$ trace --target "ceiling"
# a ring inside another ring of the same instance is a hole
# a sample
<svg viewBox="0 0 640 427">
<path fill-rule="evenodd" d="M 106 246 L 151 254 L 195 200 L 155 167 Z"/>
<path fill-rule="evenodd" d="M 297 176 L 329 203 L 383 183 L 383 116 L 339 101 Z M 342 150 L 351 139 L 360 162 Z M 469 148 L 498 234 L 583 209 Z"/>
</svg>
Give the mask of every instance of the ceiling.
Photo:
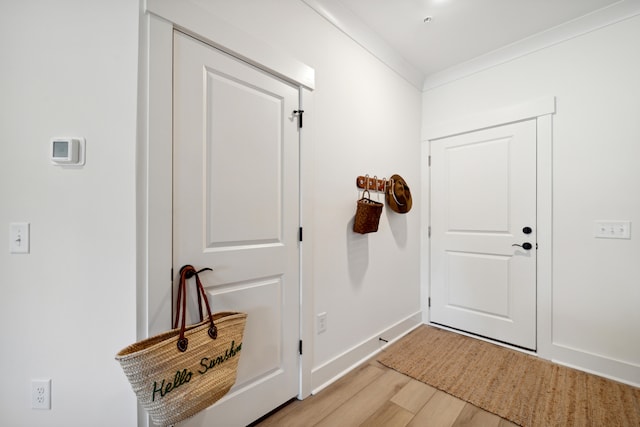
<svg viewBox="0 0 640 427">
<path fill-rule="evenodd" d="M 600 14 L 610 16 L 612 10 L 631 4 L 637 9 L 640 0 L 314 0 L 305 2 L 320 5 L 324 15 L 339 27 L 347 22 L 359 21 L 360 28 L 368 29 L 424 76 L 429 76 L 473 59 L 531 38 L 551 29 L 556 29 L 580 20 L 586 20 Z M 425 22 L 425 17 L 431 17 L 430 22 Z M 350 15 L 349 20 L 344 19 L 346 13 Z"/>
</svg>

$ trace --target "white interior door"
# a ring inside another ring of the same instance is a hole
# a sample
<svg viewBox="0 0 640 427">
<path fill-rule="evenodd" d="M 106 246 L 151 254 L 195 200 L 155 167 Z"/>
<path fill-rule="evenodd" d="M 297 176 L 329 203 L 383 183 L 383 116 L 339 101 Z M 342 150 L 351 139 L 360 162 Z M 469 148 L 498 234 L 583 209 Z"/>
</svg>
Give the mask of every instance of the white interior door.
<svg viewBox="0 0 640 427">
<path fill-rule="evenodd" d="M 430 321 L 529 349 L 536 348 L 536 120 L 522 122 L 431 141 L 431 296 Z"/>
<path fill-rule="evenodd" d="M 212 267 L 215 271 L 203 273 L 201 277 L 214 311 L 234 310 L 248 313 L 236 384 L 226 397 L 184 425 L 242 426 L 250 423 L 298 394 L 299 370 L 299 255 L 298 240 L 299 210 L 299 167 L 297 122 L 291 113 L 298 107 L 298 89 L 262 71 L 179 32 L 174 32 L 173 268 L 176 275 L 183 264 L 192 264 L 197 268 Z"/>
</svg>

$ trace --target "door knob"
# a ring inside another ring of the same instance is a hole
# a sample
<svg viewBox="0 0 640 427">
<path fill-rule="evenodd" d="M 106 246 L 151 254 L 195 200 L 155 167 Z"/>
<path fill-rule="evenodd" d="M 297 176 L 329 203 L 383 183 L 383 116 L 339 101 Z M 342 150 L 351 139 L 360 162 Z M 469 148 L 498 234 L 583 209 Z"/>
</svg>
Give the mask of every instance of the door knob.
<svg viewBox="0 0 640 427">
<path fill-rule="evenodd" d="M 515 246 L 520 247 L 526 250 L 528 250 L 532 249 L 532 244 L 528 242 L 524 242 L 522 245 L 516 244 L 512 244 L 512 246 Z"/>
</svg>

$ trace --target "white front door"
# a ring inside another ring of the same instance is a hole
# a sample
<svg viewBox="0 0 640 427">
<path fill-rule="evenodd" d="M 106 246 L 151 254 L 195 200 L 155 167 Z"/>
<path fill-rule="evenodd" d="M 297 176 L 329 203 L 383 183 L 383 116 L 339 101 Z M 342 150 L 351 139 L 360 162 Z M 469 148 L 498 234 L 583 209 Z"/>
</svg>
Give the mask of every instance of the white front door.
<svg viewBox="0 0 640 427">
<path fill-rule="evenodd" d="M 299 156 L 297 120 L 291 113 L 298 108 L 298 89 L 254 67 L 179 32 L 174 32 L 173 125 L 173 268 L 176 276 L 182 265 L 191 264 L 197 268 L 212 267 L 213 271 L 200 274 L 214 311 L 234 310 L 248 313 L 236 384 L 224 398 L 189 421 L 184 425 L 240 426 L 250 423 L 298 394 L 299 372 L 299 253 L 298 240 L 299 218 Z"/>
<path fill-rule="evenodd" d="M 529 349 L 536 350 L 536 121 L 531 120 L 431 141 L 431 294 L 430 321 L 457 329 Z"/>
</svg>

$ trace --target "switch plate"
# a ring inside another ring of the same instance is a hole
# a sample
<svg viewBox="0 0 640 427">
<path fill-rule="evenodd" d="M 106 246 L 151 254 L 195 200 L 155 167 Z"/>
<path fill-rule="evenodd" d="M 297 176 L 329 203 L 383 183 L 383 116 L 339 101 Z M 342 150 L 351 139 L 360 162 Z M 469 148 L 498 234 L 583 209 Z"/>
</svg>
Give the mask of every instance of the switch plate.
<svg viewBox="0 0 640 427">
<path fill-rule="evenodd" d="M 325 332 L 327 328 L 327 314 L 326 312 L 322 312 L 317 315 L 317 333 L 319 334 Z"/>
<path fill-rule="evenodd" d="M 631 223 L 630 221 L 595 221 L 594 234 L 596 238 L 625 239 L 630 239 L 631 237 L 630 233 Z"/>
<path fill-rule="evenodd" d="M 28 254 L 30 249 L 29 246 L 30 239 L 29 232 L 29 223 L 10 223 L 10 253 L 15 254 Z"/>
</svg>

